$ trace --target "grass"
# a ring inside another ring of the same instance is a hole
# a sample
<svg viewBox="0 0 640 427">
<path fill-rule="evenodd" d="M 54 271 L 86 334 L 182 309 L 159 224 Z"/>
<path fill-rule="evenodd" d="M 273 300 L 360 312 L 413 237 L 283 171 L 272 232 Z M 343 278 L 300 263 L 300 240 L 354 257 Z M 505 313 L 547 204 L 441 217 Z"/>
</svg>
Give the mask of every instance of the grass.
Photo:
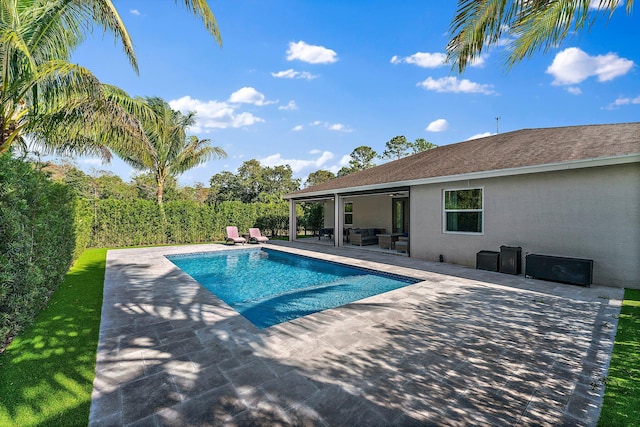
<svg viewBox="0 0 640 427">
<path fill-rule="evenodd" d="M 99 334 L 106 256 L 106 249 L 91 249 L 84 252 L 67 274 L 64 281 L 53 295 L 47 308 L 39 313 L 33 324 L 19 335 L 0 356 L 0 426 L 86 426 L 88 422 L 96 359 L 96 351 Z"/>
<path fill-rule="evenodd" d="M 47 309 L 41 312 L 32 326 L 21 333 L 0 357 L 0 426 L 87 426 L 94 378 L 107 249 L 92 249 L 85 251 L 68 273 L 63 283 L 53 296 Z M 599 422 L 599 426 L 637 426 L 640 419 L 640 290 L 627 289 L 620 314 L 616 339 L 606 384 L 605 398 Z"/>
<path fill-rule="evenodd" d="M 618 327 L 608 375 L 606 381 L 605 396 L 600 418 L 598 425 L 603 427 L 616 426 L 636 426 L 640 424 L 640 290 L 626 289 L 620 315 L 618 321 Z"/>
</svg>

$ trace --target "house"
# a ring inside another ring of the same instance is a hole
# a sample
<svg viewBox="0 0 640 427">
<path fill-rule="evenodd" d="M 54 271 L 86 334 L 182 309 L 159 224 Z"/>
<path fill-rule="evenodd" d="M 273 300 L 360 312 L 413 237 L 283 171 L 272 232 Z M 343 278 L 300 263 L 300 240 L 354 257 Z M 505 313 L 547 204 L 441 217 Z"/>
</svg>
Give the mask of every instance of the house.
<svg viewBox="0 0 640 427">
<path fill-rule="evenodd" d="M 321 202 L 325 208 L 325 226 L 338 230 L 353 228 L 384 228 L 388 232 L 406 233 L 409 237 L 411 257 L 432 261 L 442 259 L 446 262 L 475 266 L 477 252 L 484 250 L 498 251 L 501 245 L 522 247 L 523 264 L 526 253 L 593 259 L 593 284 L 640 288 L 640 123 L 623 123 L 520 130 L 443 146 L 285 195 L 290 202 L 290 239 L 296 239 L 295 204 L 302 202 Z M 333 233 L 335 246 L 348 245 L 341 233 Z"/>
</svg>

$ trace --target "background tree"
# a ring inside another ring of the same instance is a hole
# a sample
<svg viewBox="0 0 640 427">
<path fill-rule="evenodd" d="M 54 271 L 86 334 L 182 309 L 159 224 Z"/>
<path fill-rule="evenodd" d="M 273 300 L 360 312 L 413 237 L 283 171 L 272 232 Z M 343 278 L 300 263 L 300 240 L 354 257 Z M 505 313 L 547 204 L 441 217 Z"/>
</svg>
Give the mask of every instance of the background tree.
<svg viewBox="0 0 640 427">
<path fill-rule="evenodd" d="M 305 182 L 305 187 L 310 187 L 333 179 L 337 176 L 333 172 L 325 170 L 319 170 L 314 172 L 310 173 Z"/>
<path fill-rule="evenodd" d="M 412 143 L 408 141 L 404 135 L 394 137 L 390 140 L 385 143 L 385 151 L 378 157 L 382 159 L 387 159 L 396 160 L 405 157 L 411 153 Z"/>
<path fill-rule="evenodd" d="M 438 147 L 437 145 L 427 141 L 422 138 L 418 138 L 411 144 L 412 154 L 414 154 L 432 149 Z"/>
<path fill-rule="evenodd" d="M 509 41 L 506 50 L 509 54 L 506 61 L 507 68 L 541 49 L 546 52 L 551 48 L 558 46 L 570 33 L 578 33 L 591 26 L 597 17 L 608 14 L 609 19 L 623 0 L 598 0 L 598 12 L 590 10 L 592 0 L 566 0 L 544 1 L 516 0 L 458 0 L 457 10 L 450 26 L 450 37 L 447 47 L 447 59 L 458 72 L 462 73 L 466 67 L 482 54 L 483 50 L 504 40 Z M 626 13 L 631 15 L 633 0 L 626 0 Z"/>
<path fill-rule="evenodd" d="M 257 159 L 252 159 L 247 161 L 246 161 L 238 168 L 237 177 L 239 181 L 238 191 L 240 191 L 239 200 L 245 203 L 250 203 L 256 201 L 260 195 L 263 183 L 263 168 Z"/>
<path fill-rule="evenodd" d="M 212 176 L 209 183 L 210 185 L 207 199 L 207 203 L 215 205 L 227 201 L 240 200 L 240 181 L 236 175 L 228 171 L 223 171 Z"/>
<path fill-rule="evenodd" d="M 158 205 L 162 206 L 164 187 L 169 178 L 175 178 L 186 171 L 211 159 L 216 158 L 226 157 L 226 154 L 222 148 L 208 145 L 210 141 L 206 139 L 200 139 L 195 136 L 186 136 L 186 129 L 195 123 L 195 113 L 191 112 L 185 114 L 172 110 L 168 103 L 162 99 L 157 97 L 146 98 L 146 102 L 153 113 L 153 120 L 142 118 L 144 133 L 150 144 L 150 152 L 143 155 L 132 154 L 124 152 L 118 153 L 123 160 L 135 168 L 152 172 L 156 182 L 156 192 Z"/>
<path fill-rule="evenodd" d="M 152 200 L 157 202 L 157 183 L 153 172 L 137 173 L 132 179 L 130 185 L 137 194 L 137 198 L 145 200 Z M 165 181 L 163 191 L 163 203 L 183 199 L 180 194 L 181 190 L 178 185 L 176 177 L 172 176 L 168 176 Z"/>
<path fill-rule="evenodd" d="M 279 165 L 271 167 L 264 167 L 262 173 L 262 185 L 260 194 L 266 194 L 282 198 L 283 195 L 298 190 L 300 187 L 300 179 L 294 179 L 292 169 L 290 165 Z"/>
<path fill-rule="evenodd" d="M 136 189 L 132 186 L 123 181 L 120 177 L 108 171 L 98 171 L 97 176 L 93 177 L 92 184 L 94 197 L 100 199 L 131 200 L 135 200 L 138 196 Z"/>
<path fill-rule="evenodd" d="M 90 198 L 92 197 L 92 189 L 93 185 L 92 181 L 92 177 L 82 171 L 74 163 L 67 161 L 63 161 L 59 163 L 51 162 L 46 162 L 41 169 L 54 181 L 61 182 L 68 186 L 72 190 L 74 194 L 81 197 Z"/>
<path fill-rule="evenodd" d="M 318 230 L 324 226 L 324 207 L 322 202 L 308 202 L 306 203 L 301 203 L 302 211 L 302 215 L 299 219 L 299 225 L 304 228 L 305 232 L 311 230 L 315 236 Z M 333 172 L 325 170 L 319 170 L 309 174 L 305 183 L 305 187 L 310 187 L 333 179 L 337 176 Z"/>
<path fill-rule="evenodd" d="M 201 206 L 206 204 L 208 197 L 209 193 L 209 189 L 205 187 L 203 183 L 197 182 L 192 186 L 188 186 L 179 188 L 179 192 L 181 200 L 193 201 Z"/>
<path fill-rule="evenodd" d="M 368 146 L 359 146 L 354 149 L 350 155 L 351 158 L 349 162 L 348 166 L 342 167 L 338 172 L 337 176 L 339 177 L 344 176 L 364 170 L 375 166 L 373 159 L 377 157 L 377 152 Z"/>
<path fill-rule="evenodd" d="M 213 176 L 210 181 L 209 203 L 217 204 L 221 202 L 234 200 L 246 203 L 252 203 L 260 201 L 281 200 L 283 195 L 299 189 L 301 180 L 293 178 L 293 171 L 289 165 L 281 165 L 270 167 L 263 166 L 255 158 L 244 162 L 238 169 L 237 175 L 227 171 L 221 172 Z"/>
</svg>

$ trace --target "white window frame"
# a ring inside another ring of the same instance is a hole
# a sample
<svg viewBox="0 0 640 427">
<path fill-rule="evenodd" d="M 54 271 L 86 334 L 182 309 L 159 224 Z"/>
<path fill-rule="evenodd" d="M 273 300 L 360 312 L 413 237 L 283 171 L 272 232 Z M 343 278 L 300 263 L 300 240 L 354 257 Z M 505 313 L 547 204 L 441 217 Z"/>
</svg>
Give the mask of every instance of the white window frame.
<svg viewBox="0 0 640 427">
<path fill-rule="evenodd" d="M 442 230 L 444 234 L 449 234 L 468 235 L 479 236 L 484 235 L 485 225 L 485 208 L 484 210 L 485 194 L 484 187 L 467 187 L 463 188 L 445 188 L 442 192 Z M 447 212 L 481 212 L 481 232 L 452 231 L 447 230 Z M 480 209 L 446 209 L 446 193 L 454 191 L 465 191 L 468 190 L 481 190 L 482 198 L 482 204 Z"/>
<path fill-rule="evenodd" d="M 343 217 L 344 225 L 347 226 L 353 226 L 354 210 L 353 211 L 354 206 L 352 201 L 348 201 L 343 203 Z M 346 215 L 349 215 L 347 214 L 351 215 L 351 222 L 347 223 L 346 219 Z M 346 207 L 348 206 L 346 205 L 351 205 L 351 212 L 347 212 Z"/>
</svg>

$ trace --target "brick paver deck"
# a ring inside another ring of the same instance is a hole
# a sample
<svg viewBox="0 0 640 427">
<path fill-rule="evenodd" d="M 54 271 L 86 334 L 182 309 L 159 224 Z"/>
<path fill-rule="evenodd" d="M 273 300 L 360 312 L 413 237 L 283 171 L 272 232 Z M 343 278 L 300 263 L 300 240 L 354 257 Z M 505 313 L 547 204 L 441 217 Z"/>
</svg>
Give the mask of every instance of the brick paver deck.
<svg viewBox="0 0 640 427">
<path fill-rule="evenodd" d="M 219 245 L 208 245 L 116 250 L 108 252 L 99 349 L 90 420 L 92 426 L 127 425 L 143 426 L 286 425 L 332 426 L 421 425 L 576 425 L 593 426 L 597 424 L 623 290 L 604 287 L 583 288 L 367 251 L 305 245 L 285 242 L 270 247 L 417 277 L 423 282 L 262 330 L 253 325 L 164 258 L 164 254 L 233 249 Z"/>
</svg>

